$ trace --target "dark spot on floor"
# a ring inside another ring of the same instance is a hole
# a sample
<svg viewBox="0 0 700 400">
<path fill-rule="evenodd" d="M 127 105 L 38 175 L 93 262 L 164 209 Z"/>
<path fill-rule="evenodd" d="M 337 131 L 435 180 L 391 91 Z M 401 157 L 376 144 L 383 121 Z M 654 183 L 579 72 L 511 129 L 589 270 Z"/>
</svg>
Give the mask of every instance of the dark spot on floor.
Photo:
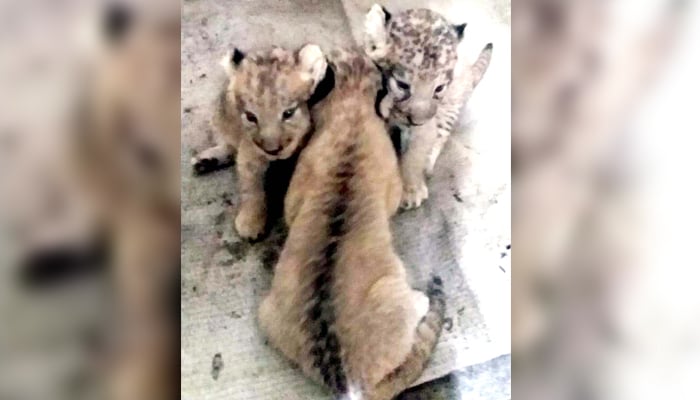
<svg viewBox="0 0 700 400">
<path fill-rule="evenodd" d="M 459 315 L 463 315 L 463 314 L 465 310 L 465 309 L 466 308 L 463 307 L 459 308 L 457 312 L 458 312 Z"/>
<path fill-rule="evenodd" d="M 503 267 L 499 265 L 499 269 L 503 272 L 505 273 L 506 271 Z"/>
<path fill-rule="evenodd" d="M 263 250 L 261 257 L 261 261 L 262 265 L 266 270 L 270 271 L 274 271 L 274 266 L 278 260 L 279 256 L 280 249 L 273 247 L 268 247 Z"/>
<path fill-rule="evenodd" d="M 221 353 L 216 353 L 213 358 L 212 363 L 212 368 L 211 373 L 213 380 L 217 380 L 224 365 L 223 360 Z"/>
<path fill-rule="evenodd" d="M 452 318 L 445 318 L 443 326 L 445 330 L 447 330 L 449 333 L 453 327 L 453 322 Z"/>
<path fill-rule="evenodd" d="M 226 259 L 219 263 L 220 266 L 231 266 L 235 263 L 235 259 L 231 258 L 227 259 Z"/>
<path fill-rule="evenodd" d="M 201 79 L 206 77 L 208 75 L 205 73 L 203 73 L 199 75 L 200 80 Z"/>
<path fill-rule="evenodd" d="M 239 261 L 243 259 L 247 254 L 250 247 L 250 244 L 243 241 L 235 242 L 231 242 L 225 241 L 224 246 L 228 252 L 232 255 L 235 261 Z"/>
<path fill-rule="evenodd" d="M 228 274 L 227 273 L 227 278 L 232 284 L 241 277 L 242 273 L 241 271 L 232 270 L 234 271 Z"/>
<path fill-rule="evenodd" d="M 194 293 L 198 292 L 197 291 L 197 287 L 196 285 L 192 287 L 193 294 Z"/>
<path fill-rule="evenodd" d="M 185 107 L 184 110 L 185 113 L 190 113 L 192 111 L 192 107 Z"/>
<path fill-rule="evenodd" d="M 225 212 L 221 212 L 214 217 L 214 221 L 215 225 L 221 225 L 225 222 L 226 218 L 226 214 Z"/>
<path fill-rule="evenodd" d="M 453 192 L 453 196 L 457 202 L 462 203 L 463 203 L 463 199 L 461 197 L 457 192 Z"/>
<path fill-rule="evenodd" d="M 236 311 L 232 311 L 231 313 L 231 317 L 233 317 L 235 319 L 240 319 L 242 316 L 238 313 Z"/>
</svg>

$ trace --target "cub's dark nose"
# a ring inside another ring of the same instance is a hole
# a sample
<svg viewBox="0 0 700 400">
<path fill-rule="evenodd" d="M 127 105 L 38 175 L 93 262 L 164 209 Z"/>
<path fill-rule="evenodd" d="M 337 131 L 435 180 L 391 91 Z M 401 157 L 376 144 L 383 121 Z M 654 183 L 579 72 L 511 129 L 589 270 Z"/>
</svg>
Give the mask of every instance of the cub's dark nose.
<svg viewBox="0 0 700 400">
<path fill-rule="evenodd" d="M 271 150 L 269 149 L 263 149 L 264 151 L 270 155 L 278 155 L 283 149 L 281 146 Z"/>
</svg>

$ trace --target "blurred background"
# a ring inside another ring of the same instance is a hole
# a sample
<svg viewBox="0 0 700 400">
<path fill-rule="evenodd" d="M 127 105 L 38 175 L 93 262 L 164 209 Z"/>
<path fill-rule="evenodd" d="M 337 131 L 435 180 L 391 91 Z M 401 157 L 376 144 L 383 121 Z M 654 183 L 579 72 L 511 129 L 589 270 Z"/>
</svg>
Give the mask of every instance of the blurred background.
<svg viewBox="0 0 700 400">
<path fill-rule="evenodd" d="M 694 229 L 697 223 L 696 190 L 693 174 L 697 171 L 696 138 L 698 124 L 691 99 L 698 87 L 698 8 L 694 1 L 564 1 L 522 0 L 513 6 L 513 107 L 512 111 L 513 189 L 513 391 L 518 399 L 644 399 L 661 398 L 694 399 L 700 396 L 692 378 L 698 376 L 698 341 L 700 308 L 695 284 Z"/>
<path fill-rule="evenodd" d="M 174 399 L 179 393 L 179 136 L 180 26 L 179 1 L 119 2 L 29 0 L 0 2 L 0 223 L 0 399 Z"/>
</svg>

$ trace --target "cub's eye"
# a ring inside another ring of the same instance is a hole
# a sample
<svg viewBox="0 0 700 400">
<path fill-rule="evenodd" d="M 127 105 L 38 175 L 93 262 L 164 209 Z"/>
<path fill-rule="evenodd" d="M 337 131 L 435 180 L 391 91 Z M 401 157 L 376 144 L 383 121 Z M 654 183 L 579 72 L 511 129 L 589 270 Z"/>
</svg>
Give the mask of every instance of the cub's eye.
<svg viewBox="0 0 700 400">
<path fill-rule="evenodd" d="M 291 118 L 295 113 L 297 109 L 297 107 L 293 107 L 286 110 L 282 113 L 282 118 L 283 120 L 287 120 Z"/>
<path fill-rule="evenodd" d="M 245 117 L 249 122 L 257 124 L 258 120 L 256 116 L 252 113 L 247 111 L 244 112 Z"/>
<path fill-rule="evenodd" d="M 410 85 L 409 84 L 402 81 L 396 80 L 397 85 L 400 89 L 404 90 L 408 90 L 410 89 Z"/>
<path fill-rule="evenodd" d="M 442 84 L 437 87 L 436 86 L 435 93 L 441 93 L 445 88 L 445 84 Z"/>
</svg>

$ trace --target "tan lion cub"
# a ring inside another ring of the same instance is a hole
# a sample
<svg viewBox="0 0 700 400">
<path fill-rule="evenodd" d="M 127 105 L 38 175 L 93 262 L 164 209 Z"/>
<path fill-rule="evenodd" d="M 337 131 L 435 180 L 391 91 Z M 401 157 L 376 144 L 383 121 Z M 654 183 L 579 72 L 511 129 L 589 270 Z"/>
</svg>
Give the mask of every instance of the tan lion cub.
<svg viewBox="0 0 700 400">
<path fill-rule="evenodd" d="M 402 191 L 396 156 L 384 123 L 375 113 L 375 100 L 381 85 L 381 76 L 372 62 L 360 52 L 335 51 L 330 54 L 326 80 L 332 80 L 335 88 L 311 111 L 317 129 L 301 154 L 285 201 L 285 218 L 290 231 L 276 268 L 271 291 L 259 308 L 259 323 L 271 344 L 299 366 L 306 375 L 330 388 L 337 398 L 385 400 L 391 399 L 419 377 L 431 356 L 441 330 L 445 306 L 441 279 L 433 278 L 427 295 L 412 289 L 407 282 L 405 270 L 393 247 L 389 219 L 398 209 Z"/>
<path fill-rule="evenodd" d="M 285 159 L 294 155 L 312 128 L 307 102 L 326 71 L 326 62 L 318 46 L 306 46 L 297 52 L 276 48 L 246 55 L 237 49 L 221 61 L 229 77 L 227 84 L 220 94 L 213 122 L 225 143 L 203 151 L 193 159 L 195 170 L 206 169 L 206 164 L 236 153 L 236 165 L 238 177 L 239 207 L 234 226 L 241 237 L 255 240 L 264 233 L 267 217 L 264 184 L 265 173 L 271 161 Z"/>
</svg>

